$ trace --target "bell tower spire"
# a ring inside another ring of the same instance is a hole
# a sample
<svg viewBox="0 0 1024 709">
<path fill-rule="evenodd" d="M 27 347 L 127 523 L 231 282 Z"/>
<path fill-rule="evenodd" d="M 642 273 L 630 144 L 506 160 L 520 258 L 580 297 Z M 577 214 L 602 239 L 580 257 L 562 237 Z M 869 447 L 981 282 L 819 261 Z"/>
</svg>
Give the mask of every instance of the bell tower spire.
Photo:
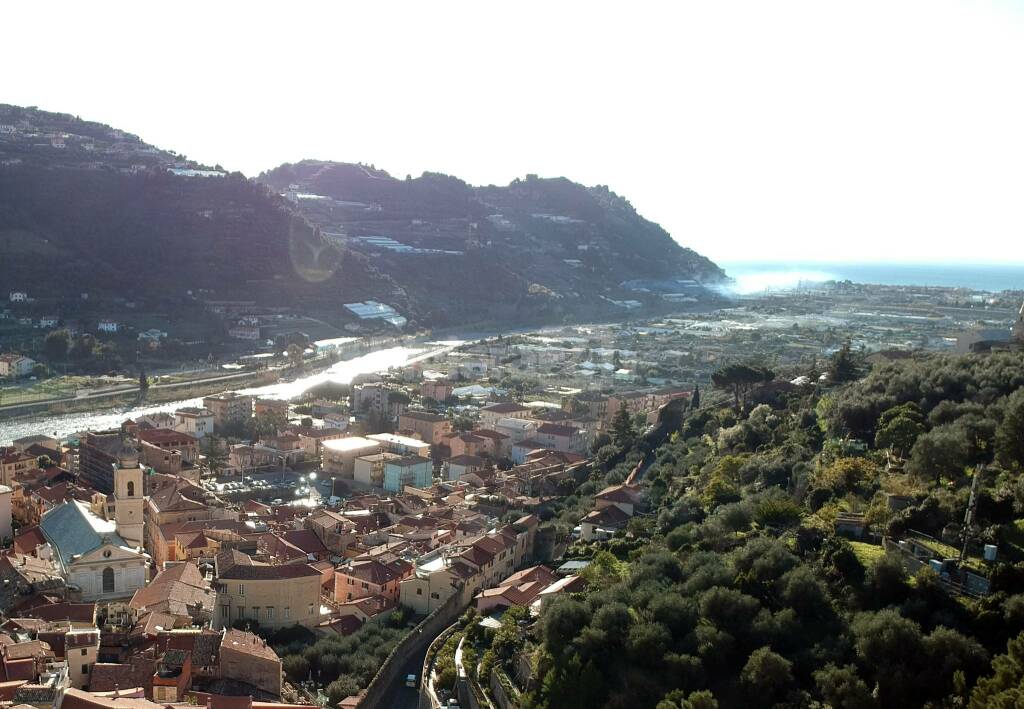
<svg viewBox="0 0 1024 709">
<path fill-rule="evenodd" d="M 139 453 L 128 439 L 123 439 L 121 447 L 118 453 L 114 473 L 114 494 L 116 531 L 130 546 L 137 547 L 144 547 L 144 506 L 143 473 L 139 463 Z"/>
</svg>

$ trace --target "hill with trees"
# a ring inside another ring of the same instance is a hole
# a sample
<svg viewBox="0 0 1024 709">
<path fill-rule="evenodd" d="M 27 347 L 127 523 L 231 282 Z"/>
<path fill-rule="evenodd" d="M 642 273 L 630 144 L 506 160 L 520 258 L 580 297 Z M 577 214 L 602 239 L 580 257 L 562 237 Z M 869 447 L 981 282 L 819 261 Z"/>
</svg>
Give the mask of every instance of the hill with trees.
<svg viewBox="0 0 1024 709">
<path fill-rule="evenodd" d="M 640 217 L 626 201 L 605 188 L 586 188 L 564 180 L 519 179 L 508 186 L 475 188 L 453 177 L 430 173 L 402 181 L 365 166 L 309 162 L 283 166 L 252 180 L 147 144 L 133 134 L 66 114 L 0 104 L 0 283 L 48 301 L 53 311 L 84 293 L 147 305 L 189 298 L 256 301 L 260 305 L 293 307 L 333 322 L 345 302 L 376 300 L 393 306 L 414 326 L 557 322 L 567 318 L 610 317 L 627 312 L 626 300 L 641 300 L 655 310 L 670 305 L 656 290 L 679 290 L 678 279 L 718 282 L 724 275 L 713 263 L 675 243 L 664 230 Z M 383 248 L 364 236 L 390 238 L 398 247 Z M 689 283 L 693 296 L 712 299 L 713 294 Z M 623 283 L 661 281 L 655 290 Z"/>
<path fill-rule="evenodd" d="M 920 357 L 877 365 L 867 373 L 856 355 L 843 350 L 830 369 L 853 381 L 830 380 L 789 388 L 769 404 L 758 403 L 757 383 L 770 377 L 759 363 L 723 372 L 700 408 L 691 410 L 661 445 L 629 433 L 627 420 L 614 438 L 604 437 L 590 479 L 544 514 L 544 529 L 564 538 L 605 485 L 620 483 L 641 459 L 651 463 L 643 479 L 644 509 L 608 541 L 573 544 L 567 556 L 589 560 L 586 591 L 548 602 L 525 634 L 516 629 L 473 641 L 483 672 L 498 667 L 505 677 L 520 677 L 521 707 L 691 709 L 717 707 L 1011 707 L 1024 695 L 1024 560 L 1024 353 Z M 899 542 L 911 540 L 927 545 L 942 566 L 913 558 Z M 979 575 L 988 589 L 970 591 L 959 584 L 961 568 Z M 974 478 L 978 476 L 971 525 L 963 527 Z M 998 546 L 996 561 L 983 559 L 983 544 Z M 745 387 L 737 405 L 735 381 Z"/>
</svg>

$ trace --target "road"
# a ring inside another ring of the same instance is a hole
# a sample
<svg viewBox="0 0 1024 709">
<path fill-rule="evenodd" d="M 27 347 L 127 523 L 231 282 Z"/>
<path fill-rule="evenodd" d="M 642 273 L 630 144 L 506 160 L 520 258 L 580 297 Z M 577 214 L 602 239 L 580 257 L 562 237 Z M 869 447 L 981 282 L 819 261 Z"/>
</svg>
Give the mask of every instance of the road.
<svg viewBox="0 0 1024 709">
<path fill-rule="evenodd" d="M 423 649 L 412 657 L 402 668 L 399 679 L 389 691 L 376 709 L 419 709 L 419 688 L 410 688 L 405 686 L 405 677 L 410 674 L 416 675 L 419 683 L 422 679 L 420 675 L 425 657 L 430 644 L 429 642 L 424 644 Z"/>
</svg>

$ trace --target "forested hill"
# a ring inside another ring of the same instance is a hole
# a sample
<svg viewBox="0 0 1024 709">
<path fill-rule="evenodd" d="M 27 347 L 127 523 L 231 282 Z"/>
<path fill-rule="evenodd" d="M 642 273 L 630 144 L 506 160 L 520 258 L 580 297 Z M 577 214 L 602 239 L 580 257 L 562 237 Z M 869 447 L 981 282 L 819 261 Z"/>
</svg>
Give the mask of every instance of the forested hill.
<svg viewBox="0 0 1024 709">
<path fill-rule="evenodd" d="M 1020 707 L 1024 680 L 1024 352 L 984 356 L 926 356 L 876 366 L 870 373 L 856 355 L 842 350 L 830 366 L 826 385 L 782 386 L 795 372 L 778 372 L 750 382 L 737 367 L 719 377 L 720 392 L 704 392 L 705 407 L 693 411 L 652 455 L 653 461 L 641 485 L 645 501 L 627 526 L 607 541 L 574 543 L 567 556 L 589 560 L 586 591 L 547 602 L 530 632 L 499 632 L 493 641 L 467 630 L 486 668 L 502 667 L 509 677 L 520 676 L 525 655 L 533 669 L 522 705 L 543 709 L 655 707 L 659 709 L 806 707 L 972 707 Z M 620 483 L 651 446 L 629 428 L 628 420 L 597 444 L 597 468 L 573 495 L 545 514 L 544 527 L 566 535 L 593 506 L 601 487 Z M 972 524 L 962 526 L 977 474 Z M 997 547 L 995 561 L 985 557 L 985 544 Z M 743 389 L 739 401 L 733 397 L 733 380 Z M 956 562 L 966 541 L 965 564 Z"/>
<path fill-rule="evenodd" d="M 293 307 L 341 325 L 343 303 L 373 299 L 393 306 L 415 326 L 477 325 L 499 326 L 604 317 L 675 307 L 679 300 L 714 298 L 698 284 L 719 281 L 723 275 L 712 262 L 677 245 L 664 230 L 640 217 L 627 202 L 604 188 L 585 188 L 567 181 L 528 178 L 505 187 L 473 188 L 454 178 L 431 174 L 412 180 L 397 180 L 369 167 L 307 162 L 278 168 L 255 180 L 197 163 L 123 131 L 69 115 L 0 104 L 0 280 L 9 290 L 25 290 L 51 313 L 61 316 L 62 304 L 83 294 L 127 301 L 142 307 L 201 293 L 205 298 L 251 300 L 264 305 Z"/>
</svg>

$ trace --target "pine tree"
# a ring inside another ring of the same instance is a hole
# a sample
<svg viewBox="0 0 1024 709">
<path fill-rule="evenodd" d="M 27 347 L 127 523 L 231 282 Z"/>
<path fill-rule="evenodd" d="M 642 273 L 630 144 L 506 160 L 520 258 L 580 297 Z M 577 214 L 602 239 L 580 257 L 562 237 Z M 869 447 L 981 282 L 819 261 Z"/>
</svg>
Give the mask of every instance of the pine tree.
<svg viewBox="0 0 1024 709">
<path fill-rule="evenodd" d="M 626 449 L 632 446 L 636 433 L 632 419 L 624 402 L 614 416 L 612 424 L 612 438 L 615 445 L 621 449 Z"/>
<path fill-rule="evenodd" d="M 696 384 L 691 397 L 690 408 L 695 411 L 700 408 L 700 395 L 699 384 Z"/>
</svg>

